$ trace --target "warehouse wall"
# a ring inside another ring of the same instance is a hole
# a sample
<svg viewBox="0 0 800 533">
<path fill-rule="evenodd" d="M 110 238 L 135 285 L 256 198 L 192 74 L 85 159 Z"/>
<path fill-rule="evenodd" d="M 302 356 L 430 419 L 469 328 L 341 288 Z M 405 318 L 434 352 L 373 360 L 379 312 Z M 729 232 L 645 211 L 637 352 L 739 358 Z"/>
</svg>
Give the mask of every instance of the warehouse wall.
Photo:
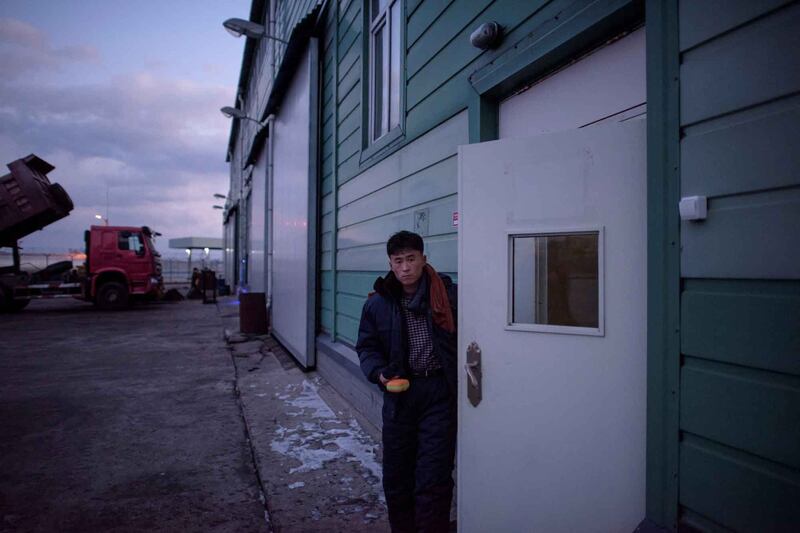
<svg viewBox="0 0 800 533">
<path fill-rule="evenodd" d="M 800 522 L 800 425 L 800 341 L 797 334 L 800 321 L 800 237 L 794 229 L 800 225 L 800 57 L 800 6 L 796 1 L 732 2 L 684 0 L 679 3 L 680 82 L 680 154 L 681 196 L 708 196 L 708 217 L 705 221 L 681 223 L 681 319 L 679 520 L 705 530 L 717 524 L 738 531 L 787 531 Z"/>
<path fill-rule="evenodd" d="M 253 146 L 257 142 L 264 143 L 262 127 L 254 121 L 240 119 L 232 124 L 230 163 L 230 186 L 227 203 L 230 207 L 238 202 L 239 208 L 237 212 L 240 238 L 237 242 L 240 257 L 246 257 L 249 263 L 248 285 L 250 290 L 266 291 L 266 261 L 269 244 L 266 240 L 266 227 L 269 222 L 265 218 L 267 186 L 266 151 L 263 146 Z M 262 120 L 278 68 L 286 53 L 287 45 L 272 39 L 248 40 L 246 44 L 236 106 L 244 110 L 247 116 Z M 250 19 L 266 26 L 268 33 L 284 40 L 289 40 L 293 30 L 301 21 L 307 18 L 320 1 L 316 0 L 274 0 L 274 22 L 270 21 L 270 1 L 255 0 L 251 7 Z M 255 168 L 243 168 L 249 163 L 255 163 Z M 258 161 L 248 161 L 248 157 L 259 157 Z M 226 241 L 226 248 L 235 245 Z M 235 255 L 226 251 L 226 257 Z M 235 267 L 241 269 L 241 262 Z M 256 137 L 262 131 L 260 139 Z"/>
</svg>

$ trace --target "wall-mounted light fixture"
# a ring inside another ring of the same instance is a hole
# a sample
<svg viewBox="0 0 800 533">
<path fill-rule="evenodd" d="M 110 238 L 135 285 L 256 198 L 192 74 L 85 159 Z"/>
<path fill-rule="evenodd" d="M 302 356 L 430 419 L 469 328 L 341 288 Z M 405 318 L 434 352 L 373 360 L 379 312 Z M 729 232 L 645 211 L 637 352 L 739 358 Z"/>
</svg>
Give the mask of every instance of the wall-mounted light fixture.
<svg viewBox="0 0 800 533">
<path fill-rule="evenodd" d="M 246 115 L 245 112 L 240 109 L 228 106 L 227 106 L 220 109 L 223 115 L 229 118 L 244 120 L 249 120 L 257 123 L 262 127 L 266 125 L 265 123 L 257 120 Z"/>
<path fill-rule="evenodd" d="M 236 37 L 239 37 L 243 35 L 250 38 L 259 39 L 265 38 L 274 40 L 285 44 L 289 44 L 287 41 L 267 34 L 264 26 L 254 22 L 238 18 L 231 18 L 223 22 L 223 26 L 227 31 Z"/>
<path fill-rule="evenodd" d="M 498 22 L 488 22 L 482 24 L 470 34 L 470 42 L 475 47 L 484 50 L 492 49 L 498 47 L 502 41 L 503 37 L 503 28 Z"/>
</svg>

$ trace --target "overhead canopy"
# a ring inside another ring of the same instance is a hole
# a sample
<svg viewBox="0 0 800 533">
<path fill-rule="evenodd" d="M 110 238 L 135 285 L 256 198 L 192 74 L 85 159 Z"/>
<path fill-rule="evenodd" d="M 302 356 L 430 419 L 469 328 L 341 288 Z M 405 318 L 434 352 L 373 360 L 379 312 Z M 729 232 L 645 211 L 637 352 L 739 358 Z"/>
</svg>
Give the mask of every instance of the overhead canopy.
<svg viewBox="0 0 800 533">
<path fill-rule="evenodd" d="M 184 237 L 184 238 L 169 239 L 169 249 L 201 249 L 208 248 L 211 250 L 222 250 L 223 246 L 223 242 L 221 238 L 197 237 Z"/>
</svg>

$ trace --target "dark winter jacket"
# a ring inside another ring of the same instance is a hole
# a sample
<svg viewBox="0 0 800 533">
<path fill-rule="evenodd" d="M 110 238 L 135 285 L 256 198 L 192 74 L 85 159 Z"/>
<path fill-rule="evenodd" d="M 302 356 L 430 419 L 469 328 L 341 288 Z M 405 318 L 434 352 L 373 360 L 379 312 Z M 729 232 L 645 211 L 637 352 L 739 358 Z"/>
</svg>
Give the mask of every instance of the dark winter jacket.
<svg viewBox="0 0 800 533">
<path fill-rule="evenodd" d="M 369 381 L 380 385 L 379 375 L 408 377 L 410 373 L 407 354 L 408 337 L 400 306 L 400 300 L 402 296 L 402 286 L 391 271 L 385 277 L 377 279 L 374 285 L 375 292 L 368 298 L 363 307 L 356 350 L 358 354 L 362 371 Z M 456 333 L 447 331 L 433 322 L 430 306 L 428 271 L 424 271 L 422 276 L 419 289 L 407 307 L 410 311 L 426 315 L 431 329 L 434 356 L 438 357 L 445 374 L 451 393 L 455 396 L 457 378 L 456 369 L 457 356 L 456 351 Z M 457 287 L 448 275 L 438 274 L 444 284 L 455 323 L 457 323 Z"/>
</svg>

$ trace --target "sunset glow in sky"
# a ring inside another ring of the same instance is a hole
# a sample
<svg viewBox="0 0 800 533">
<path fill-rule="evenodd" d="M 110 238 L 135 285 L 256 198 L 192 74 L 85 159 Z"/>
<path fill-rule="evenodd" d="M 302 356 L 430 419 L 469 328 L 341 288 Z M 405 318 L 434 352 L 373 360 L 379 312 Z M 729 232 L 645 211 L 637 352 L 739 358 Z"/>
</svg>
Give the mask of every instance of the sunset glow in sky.
<svg viewBox="0 0 800 533">
<path fill-rule="evenodd" d="M 230 123 L 218 110 L 233 103 L 245 39 L 235 39 L 222 28 L 222 21 L 231 17 L 249 18 L 249 0 L 144 0 L 137 2 L 117 0 L 2 0 L 0 8 L 0 175 L 7 172 L 5 164 L 34 152 L 57 168 L 48 176 L 67 190 L 76 206 L 70 216 L 22 240 L 22 246 L 31 251 L 62 251 L 83 248 L 83 231 L 96 222 L 95 213 L 105 216 L 107 190 L 111 225 L 147 225 L 164 234 L 157 246 L 167 253 L 167 239 L 188 236 L 221 237 L 221 211 L 212 209 L 214 193 L 227 194 L 229 173 L 225 159 Z"/>
</svg>

